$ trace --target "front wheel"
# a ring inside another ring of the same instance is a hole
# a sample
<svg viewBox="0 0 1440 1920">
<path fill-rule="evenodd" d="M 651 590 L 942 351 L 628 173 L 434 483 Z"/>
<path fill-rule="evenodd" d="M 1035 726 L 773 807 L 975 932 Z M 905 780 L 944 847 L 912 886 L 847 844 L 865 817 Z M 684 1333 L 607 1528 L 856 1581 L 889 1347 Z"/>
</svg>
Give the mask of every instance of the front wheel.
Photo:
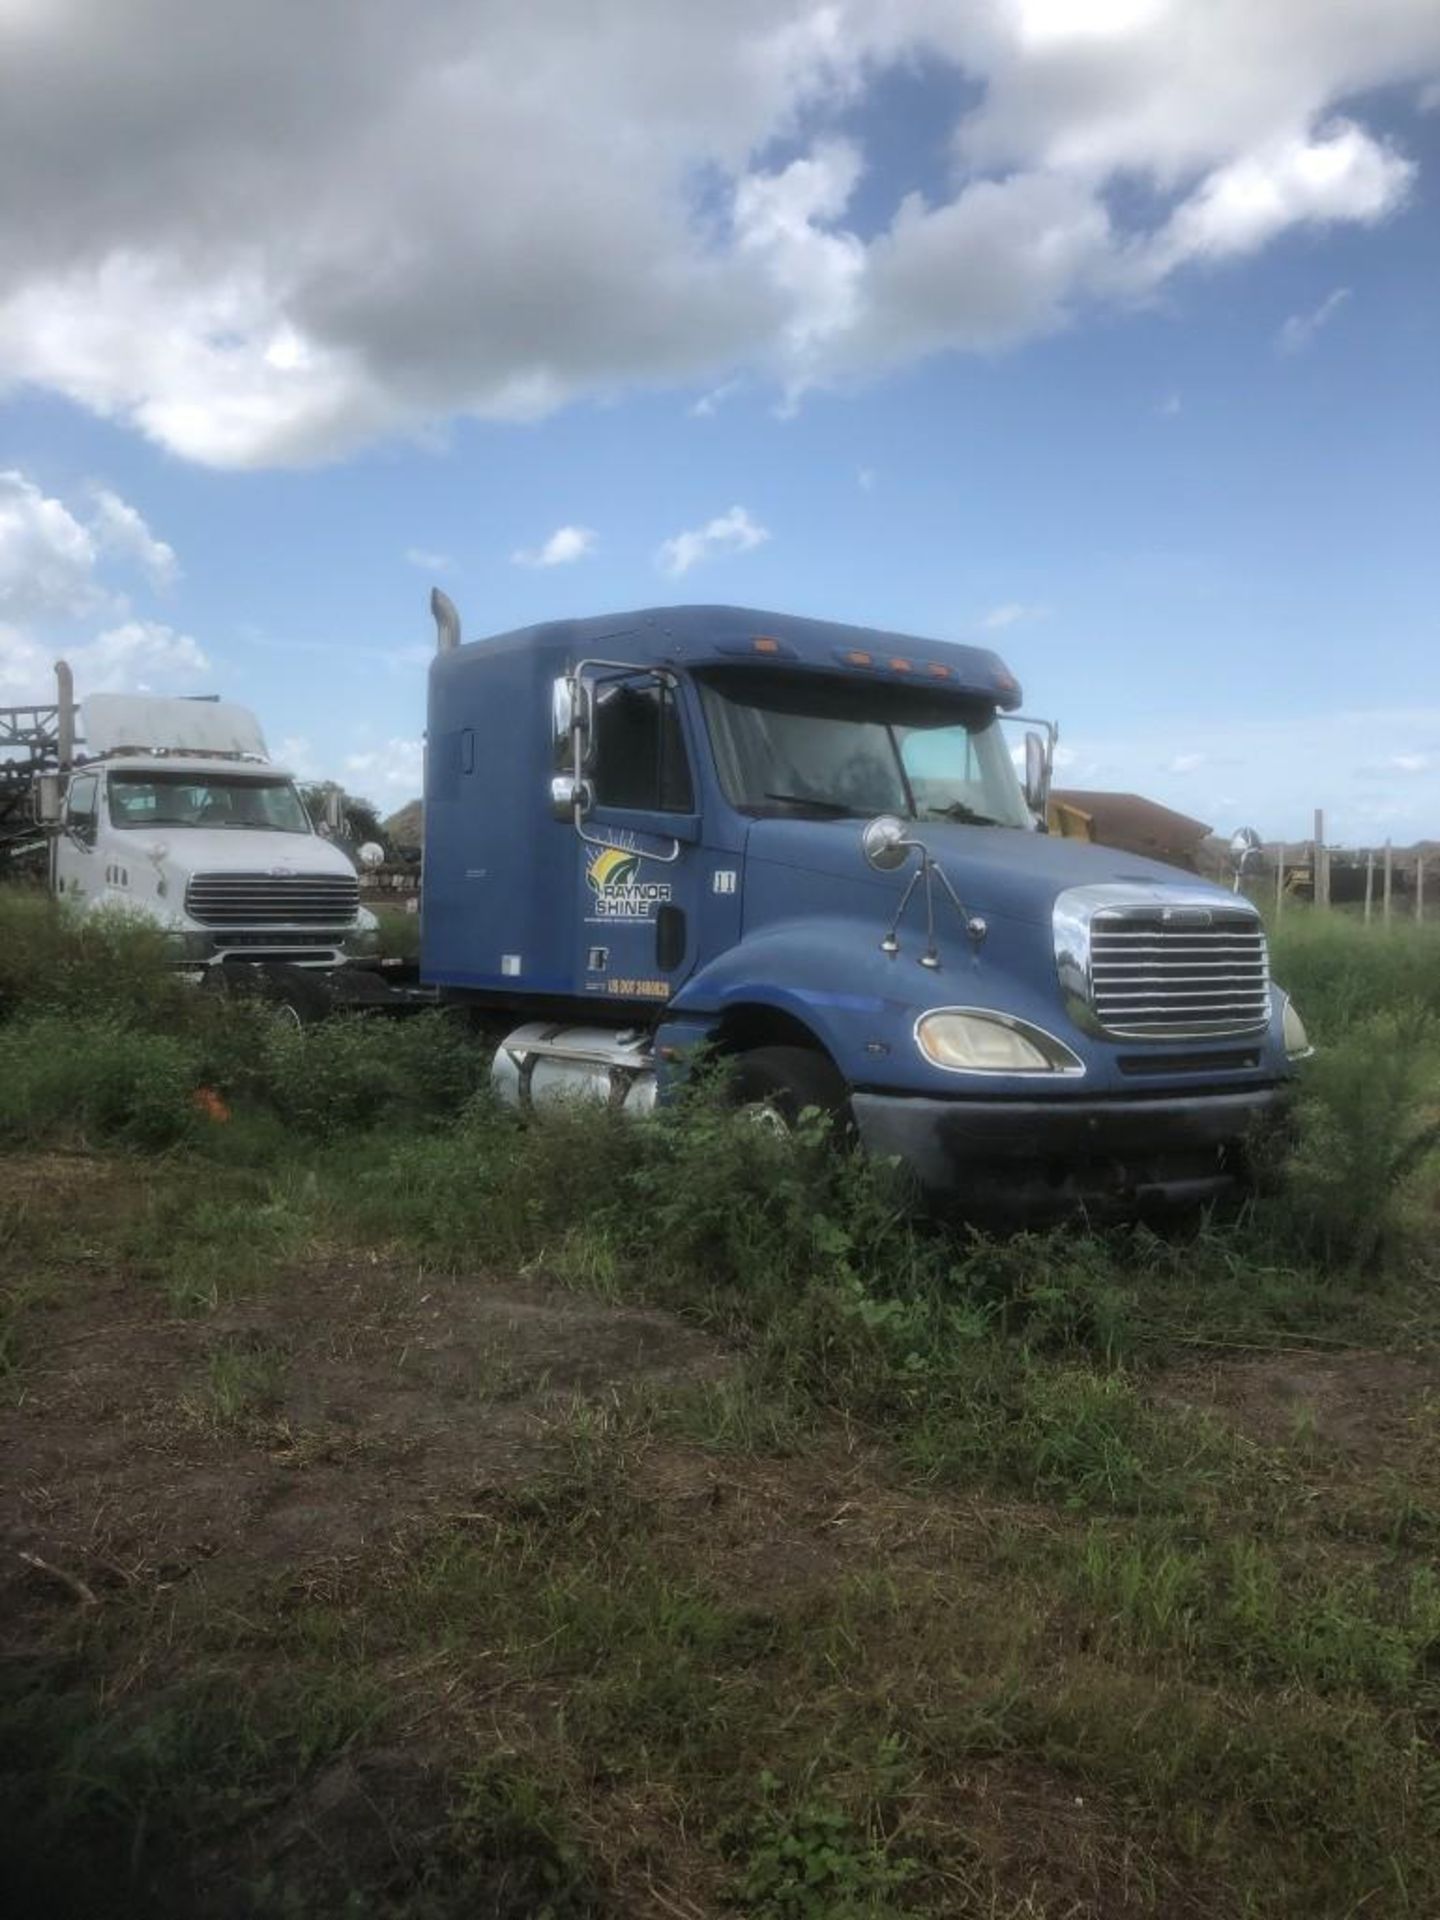
<svg viewBox="0 0 1440 1920">
<path fill-rule="evenodd" d="M 772 1046 L 752 1049 L 736 1057 L 729 1085 L 732 1105 L 780 1131 L 791 1133 L 806 1109 L 816 1109 L 830 1122 L 836 1139 L 847 1140 L 853 1131 L 846 1083 L 826 1055 L 803 1047 Z"/>
<path fill-rule="evenodd" d="M 209 969 L 202 987 L 241 998 L 258 1000 L 270 1007 L 286 1023 L 298 1029 L 323 1021 L 334 1010 L 329 984 L 310 970 L 295 965 L 233 962 Z"/>
</svg>

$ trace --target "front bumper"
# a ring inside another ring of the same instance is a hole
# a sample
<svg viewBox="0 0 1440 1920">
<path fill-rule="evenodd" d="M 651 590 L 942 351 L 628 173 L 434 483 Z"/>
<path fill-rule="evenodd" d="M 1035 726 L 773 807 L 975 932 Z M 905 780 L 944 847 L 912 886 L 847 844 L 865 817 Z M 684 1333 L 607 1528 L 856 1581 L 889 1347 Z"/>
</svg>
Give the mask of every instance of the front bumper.
<svg viewBox="0 0 1440 1920">
<path fill-rule="evenodd" d="M 172 951 L 180 965 L 206 967 L 235 963 L 261 963 L 299 965 L 314 968 L 333 968 L 342 965 L 366 948 L 354 927 L 323 929 L 303 928 L 219 929 L 179 926 L 167 930 Z"/>
<path fill-rule="evenodd" d="M 850 1101 L 861 1141 L 872 1154 L 898 1158 L 913 1171 L 932 1203 L 978 1221 L 1033 1225 L 1081 1214 L 1097 1219 L 1137 1218 L 1209 1203 L 1236 1192 L 1246 1180 L 1255 1141 L 1283 1124 L 1291 1089 L 1284 1083 L 1237 1091 L 1148 1098 L 1013 1100 L 938 1099 L 856 1091 Z"/>
</svg>

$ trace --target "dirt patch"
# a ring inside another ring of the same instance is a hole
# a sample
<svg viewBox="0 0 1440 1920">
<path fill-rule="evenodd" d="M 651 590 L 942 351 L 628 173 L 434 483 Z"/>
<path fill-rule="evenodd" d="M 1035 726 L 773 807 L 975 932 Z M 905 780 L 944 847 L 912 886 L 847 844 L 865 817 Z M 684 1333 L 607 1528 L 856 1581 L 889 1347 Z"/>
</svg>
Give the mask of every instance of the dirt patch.
<svg viewBox="0 0 1440 1920">
<path fill-rule="evenodd" d="M 144 1284 L 105 1274 L 72 1273 L 47 1300 L 16 1401 L 0 1410 L 0 1445 L 9 1466 L 0 1495 L 0 1595 L 60 1598 L 63 1590 L 17 1557 L 29 1552 L 92 1583 L 172 1583 L 205 1564 L 212 1578 L 353 1556 L 393 1528 L 462 1507 L 484 1489 L 518 1483 L 544 1466 L 576 1401 L 607 1399 L 623 1388 L 699 1381 L 720 1374 L 729 1362 L 717 1345 L 665 1314 L 593 1304 L 537 1283 L 444 1279 L 361 1263 L 295 1271 L 245 1307 L 202 1318 L 176 1318 Z M 263 1357 L 264 1381 L 254 1388 L 242 1362 Z"/>
<path fill-rule="evenodd" d="M 1360 1466 L 1382 1466 L 1415 1445 L 1417 1415 L 1423 1415 L 1428 1399 L 1440 1394 L 1440 1368 L 1400 1355 L 1366 1350 L 1335 1353 L 1289 1352 L 1187 1368 L 1165 1374 L 1156 1393 L 1161 1403 L 1196 1409 L 1216 1416 L 1265 1447 L 1320 1447 Z"/>
</svg>

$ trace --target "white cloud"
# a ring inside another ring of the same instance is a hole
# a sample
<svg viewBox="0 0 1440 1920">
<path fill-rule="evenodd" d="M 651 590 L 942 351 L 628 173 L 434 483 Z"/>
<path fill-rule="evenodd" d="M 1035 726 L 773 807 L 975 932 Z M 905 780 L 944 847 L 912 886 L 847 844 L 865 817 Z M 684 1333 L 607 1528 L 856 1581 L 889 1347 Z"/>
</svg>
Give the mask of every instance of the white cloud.
<svg viewBox="0 0 1440 1920">
<path fill-rule="evenodd" d="M 139 511 L 110 490 L 98 487 L 94 493 L 94 511 L 91 517 L 92 531 L 101 550 L 105 553 L 135 562 L 155 588 L 163 590 L 174 584 L 179 572 L 177 555 L 170 545 L 154 536 Z"/>
<path fill-rule="evenodd" d="M 289 770 L 297 779 L 307 781 L 318 780 L 321 776 L 314 747 L 308 736 L 290 735 L 281 739 L 275 756 L 278 764 Z"/>
<path fill-rule="evenodd" d="M 513 564 L 534 568 L 545 568 L 574 563 L 594 552 L 598 537 L 594 529 L 566 524 L 557 529 L 538 548 L 518 550 L 511 555 Z"/>
<path fill-rule="evenodd" d="M 211 665 L 195 639 L 159 622 L 131 619 L 101 631 L 93 639 L 63 644 L 46 642 L 21 629 L 0 624 L 0 690 L 17 703 L 54 700 L 54 662 L 63 657 L 73 669 L 77 696 L 98 692 L 141 692 L 178 693 L 192 690 Z"/>
<path fill-rule="evenodd" d="M 866 466 L 862 466 L 857 469 L 856 476 L 857 485 L 863 492 L 872 492 L 876 486 L 877 476 L 874 469 Z"/>
<path fill-rule="evenodd" d="M 699 562 L 725 554 L 749 551 L 770 539 L 770 532 L 754 520 L 746 508 L 736 505 L 697 529 L 684 531 L 664 541 L 656 552 L 655 563 L 660 571 L 672 577 L 682 576 Z"/>
<path fill-rule="evenodd" d="M 177 692 L 189 689 L 210 669 L 210 662 L 194 638 L 159 622 L 133 619 L 102 632 L 92 641 L 67 649 L 66 657 L 74 670 L 77 689 L 80 693 L 106 691 Z"/>
<path fill-rule="evenodd" d="M 721 407 L 741 391 L 744 383 L 741 379 L 730 379 L 703 394 L 688 409 L 693 418 L 713 418 Z"/>
<path fill-rule="evenodd" d="M 1170 762 L 1167 770 L 1171 775 L 1180 776 L 1192 774 L 1206 765 L 1208 756 L 1201 752 L 1189 752 L 1177 755 Z"/>
<path fill-rule="evenodd" d="M 52 389 L 192 460 L 237 468 L 332 458 L 382 434 L 422 433 L 453 415 L 518 421 L 638 383 L 686 386 L 718 399 L 736 379 L 763 377 L 790 400 L 814 383 L 847 382 L 927 351 L 993 349 L 1069 323 L 1095 303 L 1148 295 L 1187 264 L 1236 262 L 1297 227 L 1381 220 L 1405 202 L 1415 169 L 1357 116 L 1383 87 L 1407 85 L 1423 103 L 1440 73 L 1440 8 L 1424 0 L 975 0 L 965 7 L 924 0 L 652 0 L 619 9 L 566 0 L 531 7 L 442 0 L 408 11 L 383 0 L 253 0 L 245 9 L 196 9 L 190 0 L 46 0 L 9 31 L 0 71 L 0 383 Z M 871 179 L 865 234 L 850 211 L 866 166 L 869 92 L 885 71 L 923 61 L 956 79 L 952 179 L 926 198 L 914 177 Z"/>
<path fill-rule="evenodd" d="M 444 553 L 417 547 L 410 547 L 405 549 L 403 556 L 407 563 L 420 570 L 429 573 L 441 573 L 450 571 L 454 565 L 453 560 Z"/>
<path fill-rule="evenodd" d="M 1278 333 L 1276 341 L 1277 349 L 1287 355 L 1298 353 L 1308 346 L 1318 331 L 1325 326 L 1335 312 L 1351 295 L 1349 287 L 1340 287 L 1333 290 L 1313 309 L 1293 314 L 1285 320 Z"/>
<path fill-rule="evenodd" d="M 103 603 L 106 597 L 95 577 L 98 555 L 95 535 L 58 499 L 49 497 L 17 470 L 0 472 L 0 618 L 23 622 L 40 616 L 85 614 Z"/>
<path fill-rule="evenodd" d="M 1341 121 L 1317 134 L 1289 133 L 1212 171 L 1176 210 L 1158 235 L 1134 255 L 1137 284 L 1154 284 L 1189 261 L 1219 262 L 1255 253 L 1292 227 L 1345 221 L 1370 224 L 1395 211 L 1407 194 L 1415 173 L 1414 165 L 1352 122 Z"/>
<path fill-rule="evenodd" d="M 1392 755 L 1388 763 L 1390 768 L 1403 774 L 1412 775 L 1422 774 L 1433 770 L 1440 766 L 1440 760 L 1435 753 L 1404 752 Z"/>
<path fill-rule="evenodd" d="M 1039 620 L 1047 616 L 1049 609 L 1043 606 L 1012 601 L 996 605 L 984 614 L 978 622 L 979 628 L 984 631 L 1001 631 L 1015 625 Z"/>
<path fill-rule="evenodd" d="M 378 746 L 353 753 L 345 757 L 344 766 L 348 785 L 358 786 L 369 796 L 383 800 L 412 798 L 421 791 L 423 779 L 423 746 L 418 739 L 392 738 Z"/>
<path fill-rule="evenodd" d="M 86 518 L 16 470 L 0 472 L 0 688 L 20 702 L 54 698 L 53 662 L 63 656 L 74 667 L 77 692 L 183 690 L 209 665 L 196 640 L 170 626 L 133 615 L 128 597 L 113 581 L 108 570 L 116 562 L 136 564 L 153 588 L 167 588 L 179 574 L 174 549 L 153 535 L 139 512 L 110 490 L 95 489 Z M 86 631 L 94 622 L 107 622 L 98 633 Z"/>
<path fill-rule="evenodd" d="M 154 536 L 139 511 L 110 490 L 94 488 L 88 512 L 75 510 L 56 497 L 48 496 L 21 471 L 0 471 L 0 616 L 22 620 L 80 616 L 104 610 L 122 614 L 129 607 L 124 594 L 104 576 L 106 561 L 136 565 L 154 589 L 171 587 L 180 572 L 174 548 Z"/>
</svg>

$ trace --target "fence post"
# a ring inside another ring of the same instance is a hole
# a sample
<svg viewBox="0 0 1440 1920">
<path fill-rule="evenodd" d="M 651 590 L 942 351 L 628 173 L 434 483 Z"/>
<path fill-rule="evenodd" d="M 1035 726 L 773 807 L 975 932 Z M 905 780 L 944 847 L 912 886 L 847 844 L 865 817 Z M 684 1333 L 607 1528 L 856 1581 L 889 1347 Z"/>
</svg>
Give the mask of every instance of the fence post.
<svg viewBox="0 0 1440 1920">
<path fill-rule="evenodd" d="M 1424 915 L 1424 857 L 1417 850 L 1415 884 L 1415 912 L 1417 923 L 1423 923 Z"/>
<path fill-rule="evenodd" d="M 1314 815 L 1313 865 L 1313 899 L 1316 907 L 1329 907 L 1329 877 L 1327 851 L 1325 846 L 1324 809 L 1316 808 Z"/>
<path fill-rule="evenodd" d="M 1383 888 L 1383 918 L 1386 925 L 1390 924 L 1392 912 L 1392 894 L 1393 856 L 1391 839 L 1387 838 L 1384 849 Z"/>
<path fill-rule="evenodd" d="M 1366 925 L 1370 923 L 1372 916 L 1374 870 L 1374 849 L 1367 849 L 1366 859 L 1363 918 Z"/>
<path fill-rule="evenodd" d="M 1283 910 L 1285 865 L 1285 842 L 1278 842 L 1275 848 L 1275 893 L 1274 912 L 1277 922 Z"/>
</svg>

